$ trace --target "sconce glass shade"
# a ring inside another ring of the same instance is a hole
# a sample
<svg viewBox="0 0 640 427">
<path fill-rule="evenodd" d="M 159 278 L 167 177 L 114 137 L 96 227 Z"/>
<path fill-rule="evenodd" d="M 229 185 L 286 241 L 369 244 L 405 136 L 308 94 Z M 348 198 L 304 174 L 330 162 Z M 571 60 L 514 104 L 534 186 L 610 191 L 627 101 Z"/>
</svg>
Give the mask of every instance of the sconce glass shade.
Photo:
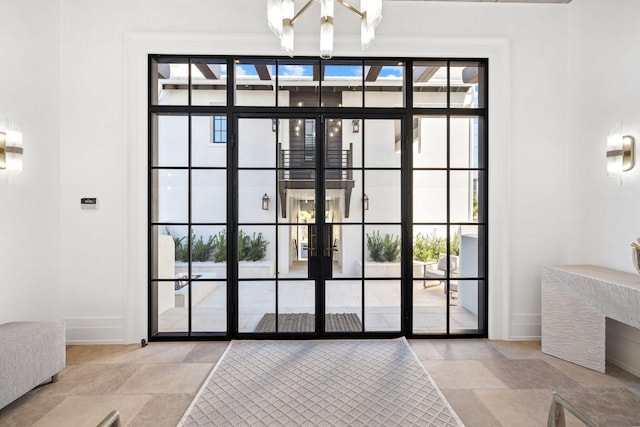
<svg viewBox="0 0 640 427">
<path fill-rule="evenodd" d="M 274 32 L 274 34 L 280 38 L 283 32 L 283 21 L 282 0 L 268 0 L 267 5 L 268 24 L 270 29 Z"/>
<path fill-rule="evenodd" d="M 285 20 L 283 23 L 283 31 L 281 39 L 281 50 L 289 56 L 293 58 L 294 42 L 294 33 L 293 24 L 289 21 Z"/>
<path fill-rule="evenodd" d="M 352 119 L 352 132 L 355 133 L 359 133 L 359 128 L 360 122 L 358 119 L 354 119 L 353 121 Z"/>
<path fill-rule="evenodd" d="M 635 141 L 633 137 L 628 135 L 613 134 L 608 137 L 607 144 L 607 150 L 606 154 L 607 160 L 607 172 L 609 176 L 614 176 L 619 177 L 622 172 L 632 169 L 634 165 L 634 145 Z"/>
<path fill-rule="evenodd" d="M 332 55 L 333 45 L 334 21 L 334 0 L 320 0 L 321 11 L 320 30 L 320 57 L 324 59 L 330 59 Z"/>
<path fill-rule="evenodd" d="M 266 193 L 265 193 L 263 197 L 262 198 L 262 210 L 269 210 L 269 207 L 270 199 Z"/>
<path fill-rule="evenodd" d="M 365 192 L 362 202 L 363 202 L 363 209 L 365 210 L 369 210 L 369 199 Z"/>
<path fill-rule="evenodd" d="M 375 36 L 375 27 L 369 23 L 369 22 L 366 18 L 361 20 L 361 49 L 367 49 L 371 44 L 374 40 Z"/>
<path fill-rule="evenodd" d="M 294 4 L 293 0 L 282 0 L 281 4 L 282 16 L 282 33 L 280 37 L 281 39 L 281 50 L 291 57 L 293 57 L 294 43 L 294 29 L 293 25 L 294 11 Z"/>
<path fill-rule="evenodd" d="M 361 0 L 361 9 L 362 13 L 366 13 L 366 19 L 369 24 L 375 27 L 381 22 L 382 16 L 382 0 Z"/>
<path fill-rule="evenodd" d="M 320 57 L 324 59 L 329 59 L 332 57 L 333 45 L 333 30 L 334 32 L 333 17 L 321 17 L 320 36 Z"/>
<path fill-rule="evenodd" d="M 0 169 L 5 170 L 22 170 L 22 158 L 23 154 L 22 139 L 22 133 L 14 131 L 9 131 L 5 132 L 0 132 Z"/>
</svg>

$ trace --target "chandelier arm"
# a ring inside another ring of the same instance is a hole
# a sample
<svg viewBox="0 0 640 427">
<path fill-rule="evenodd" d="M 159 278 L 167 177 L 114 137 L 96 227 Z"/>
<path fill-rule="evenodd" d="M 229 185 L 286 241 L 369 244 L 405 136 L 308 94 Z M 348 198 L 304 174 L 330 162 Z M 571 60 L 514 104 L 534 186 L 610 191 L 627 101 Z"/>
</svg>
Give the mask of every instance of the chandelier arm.
<svg viewBox="0 0 640 427">
<path fill-rule="evenodd" d="M 348 3 L 344 0 L 335 0 L 339 3 L 362 18 L 364 17 L 364 13 L 360 11 L 350 4 Z"/>
<path fill-rule="evenodd" d="M 305 10 L 309 8 L 311 4 L 315 2 L 317 0 L 309 0 L 298 12 L 291 20 L 291 24 L 294 24 L 295 22 L 298 18 Z M 341 0 L 337 0 L 339 1 Z"/>
</svg>

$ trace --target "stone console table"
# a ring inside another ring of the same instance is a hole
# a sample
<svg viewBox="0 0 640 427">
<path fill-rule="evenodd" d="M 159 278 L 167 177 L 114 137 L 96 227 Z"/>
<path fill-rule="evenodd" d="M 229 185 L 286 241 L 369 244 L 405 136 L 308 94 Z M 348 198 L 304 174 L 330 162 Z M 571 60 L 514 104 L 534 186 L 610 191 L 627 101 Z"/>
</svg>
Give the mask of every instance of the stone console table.
<svg viewBox="0 0 640 427">
<path fill-rule="evenodd" d="M 563 265 L 544 267 L 542 277 L 542 352 L 555 356 L 602 373 L 605 373 L 605 327 L 606 317 L 640 329 L 640 276 L 591 265 Z"/>
</svg>

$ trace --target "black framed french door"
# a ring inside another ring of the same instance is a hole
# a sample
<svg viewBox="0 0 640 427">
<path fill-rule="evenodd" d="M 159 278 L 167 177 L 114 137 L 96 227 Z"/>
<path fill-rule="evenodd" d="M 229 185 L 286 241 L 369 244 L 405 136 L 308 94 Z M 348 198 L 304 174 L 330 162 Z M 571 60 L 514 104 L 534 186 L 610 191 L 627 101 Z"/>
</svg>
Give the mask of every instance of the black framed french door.
<svg viewBox="0 0 640 427">
<path fill-rule="evenodd" d="M 149 340 L 301 337 L 481 337 L 487 335 L 488 303 L 488 61 L 484 59 L 410 58 L 283 58 L 253 56 L 149 55 L 149 195 L 148 250 Z"/>
<path fill-rule="evenodd" d="M 247 239 L 268 242 L 264 263 L 243 262 L 243 249 L 239 248 L 237 300 L 237 322 L 239 335 L 351 336 L 365 334 L 400 335 L 402 330 L 401 247 L 401 185 L 400 154 L 395 152 L 393 137 L 398 120 L 348 118 L 315 114 L 301 116 L 237 117 L 237 227 L 240 245 Z M 376 166 L 376 149 L 367 157 L 364 142 L 369 139 L 372 147 L 385 128 L 390 152 L 397 158 L 394 167 Z M 387 263 L 379 265 L 365 253 L 370 240 L 382 247 L 387 238 Z M 374 183 L 369 191 L 380 197 L 373 203 L 366 192 L 366 179 Z M 255 139 L 255 133 L 271 128 L 270 137 Z M 393 232 L 390 239 L 388 233 L 379 234 L 381 229 Z"/>
</svg>

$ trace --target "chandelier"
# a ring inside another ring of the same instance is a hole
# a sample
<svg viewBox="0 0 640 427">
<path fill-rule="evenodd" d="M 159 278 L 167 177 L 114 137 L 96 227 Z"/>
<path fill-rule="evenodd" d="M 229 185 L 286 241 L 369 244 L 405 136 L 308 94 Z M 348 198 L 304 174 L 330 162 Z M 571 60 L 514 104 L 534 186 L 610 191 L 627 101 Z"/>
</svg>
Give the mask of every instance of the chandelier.
<svg viewBox="0 0 640 427">
<path fill-rule="evenodd" d="M 268 24 L 270 28 L 279 38 L 281 42 L 281 48 L 288 56 L 293 57 L 294 43 L 294 25 L 298 18 L 315 2 L 320 2 L 320 57 L 324 59 L 331 59 L 333 48 L 334 14 L 334 7 L 336 2 L 340 4 L 360 17 L 361 25 L 361 41 L 362 49 L 366 49 L 373 41 L 375 36 L 374 28 L 380 23 L 382 16 L 382 0 L 360 0 L 360 10 L 343 0 L 308 0 L 304 6 L 295 14 L 294 0 L 267 0 L 267 6 Z"/>
</svg>

